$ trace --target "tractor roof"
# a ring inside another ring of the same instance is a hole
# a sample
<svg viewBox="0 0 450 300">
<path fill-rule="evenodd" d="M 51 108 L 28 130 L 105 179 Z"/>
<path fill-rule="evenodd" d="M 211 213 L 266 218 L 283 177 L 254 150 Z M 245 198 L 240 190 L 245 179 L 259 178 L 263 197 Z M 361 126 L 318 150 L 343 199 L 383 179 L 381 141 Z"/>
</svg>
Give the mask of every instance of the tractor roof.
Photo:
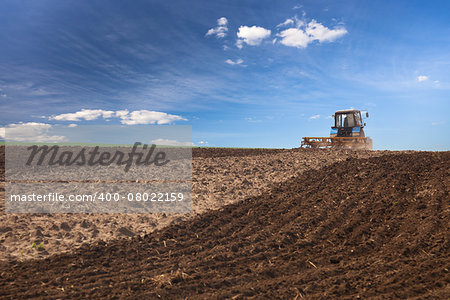
<svg viewBox="0 0 450 300">
<path fill-rule="evenodd" d="M 350 113 L 355 112 L 360 112 L 360 110 L 354 109 L 345 109 L 347 110 L 342 110 L 336 111 L 335 115 L 336 114 Z"/>
</svg>

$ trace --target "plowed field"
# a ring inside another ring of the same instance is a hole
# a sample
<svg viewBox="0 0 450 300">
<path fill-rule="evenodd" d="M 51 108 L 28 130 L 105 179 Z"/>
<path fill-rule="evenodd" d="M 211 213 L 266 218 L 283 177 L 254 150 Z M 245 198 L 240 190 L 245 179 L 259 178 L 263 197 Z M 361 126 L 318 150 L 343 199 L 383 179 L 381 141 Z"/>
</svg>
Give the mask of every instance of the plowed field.
<svg viewBox="0 0 450 300">
<path fill-rule="evenodd" d="M 194 151 L 194 182 L 201 186 L 204 181 L 210 189 L 193 188 L 198 195 L 195 215 L 175 220 L 155 231 L 126 238 L 111 238 L 86 242 L 70 251 L 33 259 L 12 256 L 0 263 L 0 297 L 11 298 L 41 297 L 46 298 L 116 298 L 120 297 L 143 298 L 289 298 L 422 298 L 448 299 L 450 295 L 450 250 L 449 246 L 450 188 L 450 152 L 412 152 L 345 152 L 290 150 L 254 150 L 237 150 L 236 154 L 211 149 Z M 210 199 L 214 205 L 199 205 L 202 199 Z M 225 188 L 216 190 L 214 186 L 222 181 Z M 215 198 L 233 195 L 220 203 Z M 13 221 L 0 225 L 14 227 Z M 224 179 L 235 178 L 228 186 Z"/>
</svg>

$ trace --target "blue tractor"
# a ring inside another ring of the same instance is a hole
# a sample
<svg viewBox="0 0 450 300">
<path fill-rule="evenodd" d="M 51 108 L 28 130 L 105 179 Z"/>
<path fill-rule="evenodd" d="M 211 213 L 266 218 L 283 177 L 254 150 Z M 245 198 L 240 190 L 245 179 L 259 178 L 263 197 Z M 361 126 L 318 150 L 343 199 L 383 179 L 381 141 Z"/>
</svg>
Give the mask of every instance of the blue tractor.
<svg viewBox="0 0 450 300">
<path fill-rule="evenodd" d="M 328 148 L 366 150 L 372 150 L 372 139 L 365 136 L 364 128 L 366 125 L 363 120 L 363 116 L 360 110 L 352 109 L 336 111 L 333 116 L 334 120 L 334 126 L 331 127 L 330 137 L 303 137 L 301 147 L 312 148 Z M 364 112 L 367 119 L 369 116 L 368 112 Z"/>
</svg>

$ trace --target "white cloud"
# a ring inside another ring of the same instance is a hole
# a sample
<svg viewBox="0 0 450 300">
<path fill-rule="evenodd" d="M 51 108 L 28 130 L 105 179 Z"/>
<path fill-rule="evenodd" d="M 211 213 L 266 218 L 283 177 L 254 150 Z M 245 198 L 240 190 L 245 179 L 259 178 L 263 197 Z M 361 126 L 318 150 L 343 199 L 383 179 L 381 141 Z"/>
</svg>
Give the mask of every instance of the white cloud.
<svg viewBox="0 0 450 300">
<path fill-rule="evenodd" d="M 217 20 L 217 24 L 220 26 L 225 26 L 229 23 L 228 22 L 227 18 L 223 17 L 222 17 Z"/>
<path fill-rule="evenodd" d="M 115 117 L 120 117 L 118 118 L 126 117 L 129 113 L 129 111 L 125 109 L 126 110 L 120 110 L 115 112 Z"/>
<path fill-rule="evenodd" d="M 96 110 L 92 110 L 82 109 L 81 111 L 73 113 L 68 113 L 49 117 L 49 120 L 64 121 L 73 121 L 90 120 L 94 120 L 100 117 L 107 119 L 107 121 L 111 118 L 119 118 L 121 123 L 126 125 L 147 124 L 169 124 L 175 121 L 184 121 L 188 120 L 180 116 L 161 112 L 145 110 L 141 110 L 129 112 L 128 110 L 108 111 L 102 110 L 100 109 Z M 70 127 L 74 127 L 75 123 L 68 126 Z"/>
<path fill-rule="evenodd" d="M 418 82 L 422 82 L 428 80 L 429 78 L 430 77 L 423 75 L 419 75 L 421 76 L 417 76 L 417 80 Z"/>
<path fill-rule="evenodd" d="M 167 139 L 163 139 L 159 138 L 161 139 L 156 139 L 151 141 L 151 144 L 169 146 L 193 146 L 193 143 L 191 142 L 181 142 L 174 140 Z"/>
<path fill-rule="evenodd" d="M 299 9 L 303 7 L 303 5 L 295 5 L 293 8 L 293 10 Z"/>
<path fill-rule="evenodd" d="M 244 42 L 245 43 L 249 45 L 254 46 L 260 45 L 263 40 L 269 37 L 270 37 L 271 31 L 262 27 L 256 26 L 249 27 L 247 26 L 240 26 L 238 31 L 237 33 L 238 39 L 236 43 L 237 48 L 242 48 Z"/>
<path fill-rule="evenodd" d="M 234 65 L 239 65 L 243 63 L 244 61 L 241 59 L 237 59 L 236 61 L 230 60 L 232 59 L 228 59 L 225 61 L 227 64 Z"/>
<path fill-rule="evenodd" d="M 47 142 L 52 143 L 65 141 L 66 137 L 62 136 L 53 136 L 48 134 L 48 131 L 51 129 L 52 125 L 43 123 L 30 122 L 24 123 L 10 124 L 5 127 L 0 127 L 0 138 L 4 139 L 8 141 L 23 142 Z M 6 138 L 6 131 L 8 136 Z"/>
<path fill-rule="evenodd" d="M 224 17 L 220 17 L 222 18 L 217 19 L 217 26 L 208 30 L 206 34 L 206 36 L 214 35 L 218 38 L 222 38 L 226 36 L 228 30 L 227 23 L 228 25 L 228 20 Z"/>
<path fill-rule="evenodd" d="M 284 30 L 277 35 L 281 38 L 280 43 L 286 46 L 292 47 L 303 48 L 307 47 L 307 45 L 311 42 L 309 36 L 302 29 L 296 28 L 291 28 Z"/>
<path fill-rule="evenodd" d="M 309 118 L 310 120 L 319 119 L 320 117 L 320 115 L 314 115 Z"/>
<path fill-rule="evenodd" d="M 317 41 L 321 43 L 326 42 L 332 42 L 348 33 L 348 31 L 343 27 L 336 27 L 333 29 L 328 28 L 315 20 L 311 20 L 307 25 L 302 21 L 295 18 L 293 19 L 287 19 L 293 21 L 288 24 L 295 24 L 296 26 L 284 30 L 277 34 L 280 38 L 280 43 L 286 46 L 293 47 L 302 48 L 306 48 L 311 42 Z M 287 23 L 287 20 L 283 23 L 282 24 Z"/>
<path fill-rule="evenodd" d="M 196 144 L 203 145 L 204 145 L 208 144 L 208 141 L 200 141 Z"/>
<path fill-rule="evenodd" d="M 306 29 L 307 34 L 314 40 L 317 40 L 322 43 L 323 42 L 332 42 L 348 33 L 348 32 L 344 27 L 340 28 L 330 29 L 326 27 L 314 20 L 310 21 Z"/>
<path fill-rule="evenodd" d="M 286 19 L 283 23 L 278 24 L 276 27 L 282 27 L 294 24 L 294 20 L 290 18 Z"/>
<path fill-rule="evenodd" d="M 79 121 L 83 119 L 86 120 L 94 120 L 100 117 L 102 117 L 106 119 L 112 117 L 114 113 L 113 111 L 108 111 L 99 109 L 95 110 L 87 109 L 81 109 L 83 110 L 73 113 L 67 113 L 49 117 L 49 120 L 64 121 Z"/>
<path fill-rule="evenodd" d="M 68 126 L 69 128 L 73 128 L 79 126 L 76 124 L 69 124 Z"/>
<path fill-rule="evenodd" d="M 143 110 L 134 111 L 126 115 L 121 115 L 121 123 L 126 125 L 147 124 L 169 124 L 175 121 L 185 121 L 188 120 L 180 116 L 169 114 L 162 112 Z"/>
</svg>

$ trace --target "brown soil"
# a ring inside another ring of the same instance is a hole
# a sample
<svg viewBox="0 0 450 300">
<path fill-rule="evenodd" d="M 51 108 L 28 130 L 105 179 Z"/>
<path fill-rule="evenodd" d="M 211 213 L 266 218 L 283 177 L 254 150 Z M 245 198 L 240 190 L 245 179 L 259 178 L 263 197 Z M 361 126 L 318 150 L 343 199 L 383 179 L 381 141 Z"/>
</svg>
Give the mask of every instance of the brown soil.
<svg viewBox="0 0 450 300">
<path fill-rule="evenodd" d="M 4 214 L 4 201 L 0 201 L 0 260 L 43 258 L 50 255 L 74 250 L 84 243 L 93 243 L 100 240 L 107 241 L 130 236 L 143 235 L 177 222 L 188 219 L 211 209 L 217 209 L 225 205 L 243 200 L 249 197 L 258 195 L 269 188 L 274 184 L 285 181 L 293 176 L 310 169 L 316 169 L 350 157 L 363 157 L 379 155 L 383 152 L 368 152 L 332 151 L 326 150 L 316 151 L 301 149 L 286 150 L 278 149 L 242 149 L 220 148 L 193 148 L 193 214 L 187 214 Z M 0 200 L 4 199 L 4 183 L 0 183 Z M 44 247 L 39 251 L 32 247 L 33 242 L 38 245 L 43 243 Z M 4 176 L 4 169 L 1 168 L 0 176 Z M 4 147 L 0 151 L 4 152 Z"/>
<path fill-rule="evenodd" d="M 205 147 L 201 148 L 192 148 L 192 156 L 195 158 L 211 158 L 226 157 L 230 156 L 235 157 L 254 156 L 259 155 L 276 154 L 286 152 L 292 152 L 292 149 L 277 149 L 255 148 L 220 148 Z"/>
<path fill-rule="evenodd" d="M 126 297 L 139 298 L 239 298 L 256 297 L 279 298 L 425 298 L 446 299 L 450 298 L 449 191 L 450 152 L 436 153 L 419 152 L 390 154 L 374 157 L 346 160 L 324 166 L 319 170 L 309 170 L 284 181 L 254 197 L 203 214 L 144 236 L 85 245 L 71 252 L 52 256 L 43 260 L 11 261 L 0 263 L 0 297 L 11 298 L 43 297 L 108 298 Z"/>
</svg>

